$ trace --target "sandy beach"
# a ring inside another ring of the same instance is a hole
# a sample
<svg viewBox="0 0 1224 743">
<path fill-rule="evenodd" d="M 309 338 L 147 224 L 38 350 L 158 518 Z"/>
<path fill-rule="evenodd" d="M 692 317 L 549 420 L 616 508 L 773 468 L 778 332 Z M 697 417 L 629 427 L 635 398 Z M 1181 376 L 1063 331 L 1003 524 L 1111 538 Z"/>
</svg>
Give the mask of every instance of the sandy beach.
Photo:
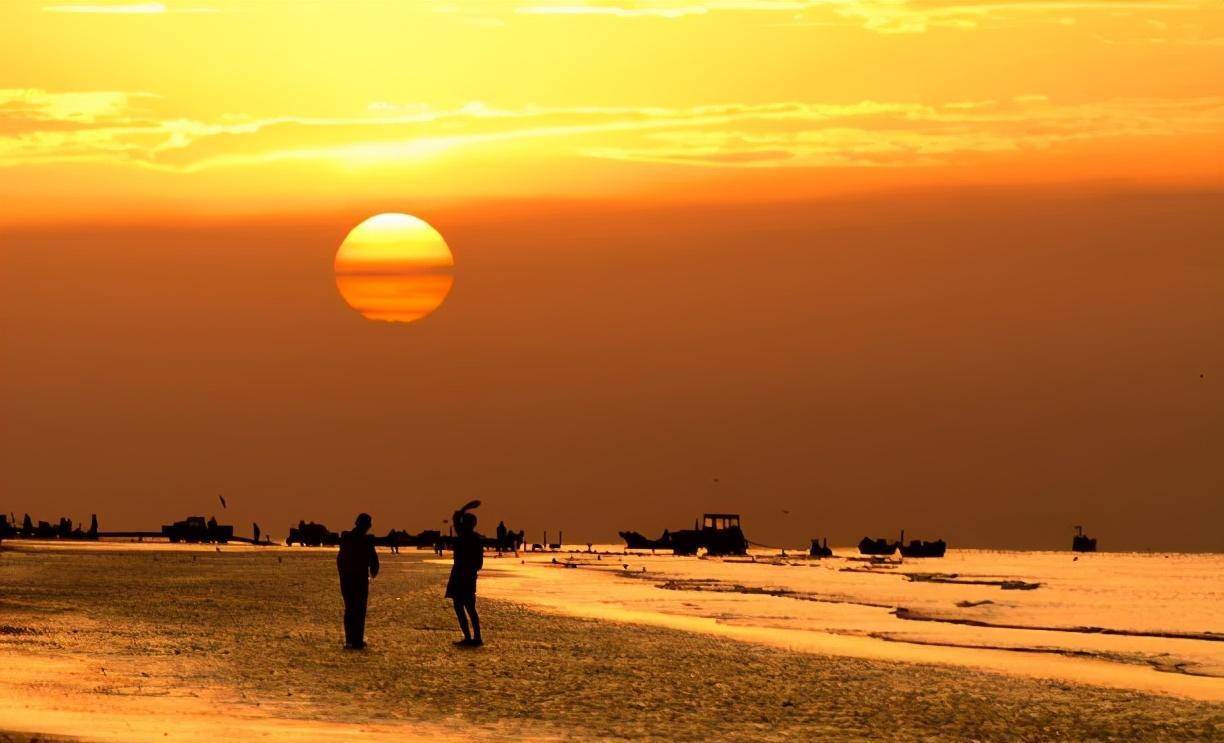
<svg viewBox="0 0 1224 743">
<path fill-rule="evenodd" d="M 308 549 L 194 548 L 120 544 L 74 547 L 6 543 L 0 561 L 0 729 L 15 741 L 40 736 L 111 741 L 227 739 L 330 740 L 494 739 L 639 740 L 651 739 L 806 740 L 1210 740 L 1224 732 L 1224 706 L 1212 701 L 1218 678 L 1156 671 L 1150 665 L 1055 656 L 1123 673 L 1123 682 L 1101 683 L 1060 671 L 1039 673 L 988 661 L 966 662 L 954 649 L 795 628 L 809 619 L 790 610 L 770 620 L 710 616 L 709 598 L 820 607 L 840 605 L 755 593 L 718 593 L 663 587 L 693 571 L 732 571 L 741 585 L 753 585 L 756 571 L 789 571 L 778 565 L 637 557 L 630 567 L 647 567 L 646 578 L 613 575 L 604 567 L 554 567 L 551 557 L 491 558 L 480 588 L 489 645 L 476 651 L 454 650 L 453 615 L 441 596 L 446 567 L 427 553 L 384 554 L 384 571 L 372 588 L 368 652 L 342 651 L 333 551 Z M 853 641 L 853 646 L 794 640 L 795 633 Z M 900 579 L 867 576 L 885 585 L 932 587 Z M 1173 686 L 1137 683 L 1140 671 Z M 1033 654 L 977 650 L 1010 658 Z M 1172 688 L 1189 679 L 1205 686 Z"/>
</svg>

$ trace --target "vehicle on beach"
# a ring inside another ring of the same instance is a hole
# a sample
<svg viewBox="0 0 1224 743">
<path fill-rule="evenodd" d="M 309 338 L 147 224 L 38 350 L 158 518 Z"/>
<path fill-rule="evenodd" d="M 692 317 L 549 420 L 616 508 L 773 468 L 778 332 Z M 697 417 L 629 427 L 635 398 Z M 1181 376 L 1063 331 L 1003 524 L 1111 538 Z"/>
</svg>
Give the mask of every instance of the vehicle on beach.
<svg viewBox="0 0 1224 743">
<path fill-rule="evenodd" d="M 375 544 L 380 546 L 405 547 L 414 547 L 419 549 L 428 548 L 434 548 L 446 539 L 439 530 L 425 530 L 413 535 L 404 530 L 392 529 L 385 537 L 375 537 Z"/>
<path fill-rule="evenodd" d="M 746 555 L 749 543 L 742 530 L 739 514 L 705 513 L 699 525 L 696 521 L 692 530 L 665 531 L 659 539 L 653 540 L 633 531 L 619 532 L 628 549 L 671 549 L 675 555 L 694 555 L 704 548 L 707 555 L 715 556 L 730 555 Z"/>
<path fill-rule="evenodd" d="M 286 546 L 292 546 L 296 543 L 301 546 L 317 547 L 322 546 L 335 546 L 339 544 L 340 537 L 339 533 L 330 530 L 323 524 L 312 522 L 299 521 L 298 526 L 289 528 L 289 532 L 286 541 Z"/>
<path fill-rule="evenodd" d="M 184 520 L 175 522 L 169 525 L 163 525 L 161 529 L 161 535 L 166 537 L 171 543 L 185 542 L 190 543 L 210 543 L 225 544 L 234 538 L 234 529 L 232 525 L 221 525 L 213 518 L 205 519 L 201 516 L 191 516 Z"/>
</svg>

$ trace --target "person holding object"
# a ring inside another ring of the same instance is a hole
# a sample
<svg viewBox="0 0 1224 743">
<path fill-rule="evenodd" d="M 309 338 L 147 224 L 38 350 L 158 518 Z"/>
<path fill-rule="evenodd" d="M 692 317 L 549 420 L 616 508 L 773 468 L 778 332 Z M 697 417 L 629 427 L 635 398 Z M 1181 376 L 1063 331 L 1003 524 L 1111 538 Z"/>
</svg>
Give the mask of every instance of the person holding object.
<svg viewBox="0 0 1224 743">
<path fill-rule="evenodd" d="M 337 559 L 341 592 L 344 603 L 345 649 L 361 650 L 365 647 L 364 633 L 370 581 L 379 573 L 379 563 L 373 538 L 369 533 L 373 519 L 365 512 L 356 517 L 354 528 L 341 534 Z"/>
<path fill-rule="evenodd" d="M 477 573 L 483 566 L 483 545 L 475 530 L 477 517 L 468 511 L 479 506 L 481 501 L 473 500 L 454 513 L 453 522 L 456 534 L 453 543 L 453 565 L 444 596 L 452 599 L 460 628 L 464 637 L 453 644 L 462 647 L 475 647 L 483 644 L 476 604 Z"/>
</svg>

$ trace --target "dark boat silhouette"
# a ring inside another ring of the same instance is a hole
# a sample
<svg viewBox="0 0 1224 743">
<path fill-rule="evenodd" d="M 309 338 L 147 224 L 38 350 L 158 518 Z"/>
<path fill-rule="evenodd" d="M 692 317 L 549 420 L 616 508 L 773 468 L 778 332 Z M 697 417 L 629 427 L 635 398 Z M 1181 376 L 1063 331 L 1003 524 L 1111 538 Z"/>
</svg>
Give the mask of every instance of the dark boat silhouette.
<svg viewBox="0 0 1224 743">
<path fill-rule="evenodd" d="M 898 547 L 903 557 L 924 558 L 936 558 L 944 556 L 947 548 L 946 542 L 942 539 L 934 541 L 912 540 L 906 545 L 904 541 L 904 529 L 901 534 Z"/>
<path fill-rule="evenodd" d="M 897 550 L 900 545 L 898 542 L 890 542 L 885 538 L 873 539 L 865 536 L 859 543 L 858 548 L 860 553 L 864 555 L 875 555 L 882 556 L 893 555 Z"/>
<path fill-rule="evenodd" d="M 1072 550 L 1076 552 L 1097 552 L 1097 539 L 1089 537 L 1083 533 L 1082 525 L 1075 525 L 1076 533 L 1073 538 Z"/>
<path fill-rule="evenodd" d="M 661 537 L 657 539 L 651 539 L 635 531 L 624 531 L 618 533 L 625 542 L 628 549 L 671 549 L 671 536 L 669 531 L 665 529 Z"/>
<path fill-rule="evenodd" d="M 731 555 L 746 555 L 748 542 L 742 531 L 739 514 L 705 513 L 699 525 L 695 522 L 692 530 L 665 531 L 659 540 L 651 540 L 636 532 L 628 531 L 619 533 L 629 549 L 671 549 L 676 555 L 695 555 L 701 549 L 705 549 L 707 554 L 712 556 Z"/>
<path fill-rule="evenodd" d="M 812 539 L 809 554 L 810 557 L 823 558 L 832 556 L 832 551 L 827 545 L 827 538 L 825 538 L 822 544 L 820 539 Z"/>
</svg>

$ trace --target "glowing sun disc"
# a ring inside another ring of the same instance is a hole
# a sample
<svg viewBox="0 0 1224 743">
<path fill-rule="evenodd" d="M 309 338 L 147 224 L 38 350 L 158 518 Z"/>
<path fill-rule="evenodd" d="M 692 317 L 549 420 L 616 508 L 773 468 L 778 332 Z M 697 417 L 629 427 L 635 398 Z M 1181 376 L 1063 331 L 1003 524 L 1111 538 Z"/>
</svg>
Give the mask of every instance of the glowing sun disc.
<svg viewBox="0 0 1224 743">
<path fill-rule="evenodd" d="M 337 250 L 334 263 L 337 289 L 344 300 L 367 319 L 394 322 L 411 322 L 429 315 L 443 303 L 453 284 L 454 257 L 442 236 L 428 223 L 416 217 L 399 213 L 384 213 L 369 218 L 353 228 Z"/>
</svg>

